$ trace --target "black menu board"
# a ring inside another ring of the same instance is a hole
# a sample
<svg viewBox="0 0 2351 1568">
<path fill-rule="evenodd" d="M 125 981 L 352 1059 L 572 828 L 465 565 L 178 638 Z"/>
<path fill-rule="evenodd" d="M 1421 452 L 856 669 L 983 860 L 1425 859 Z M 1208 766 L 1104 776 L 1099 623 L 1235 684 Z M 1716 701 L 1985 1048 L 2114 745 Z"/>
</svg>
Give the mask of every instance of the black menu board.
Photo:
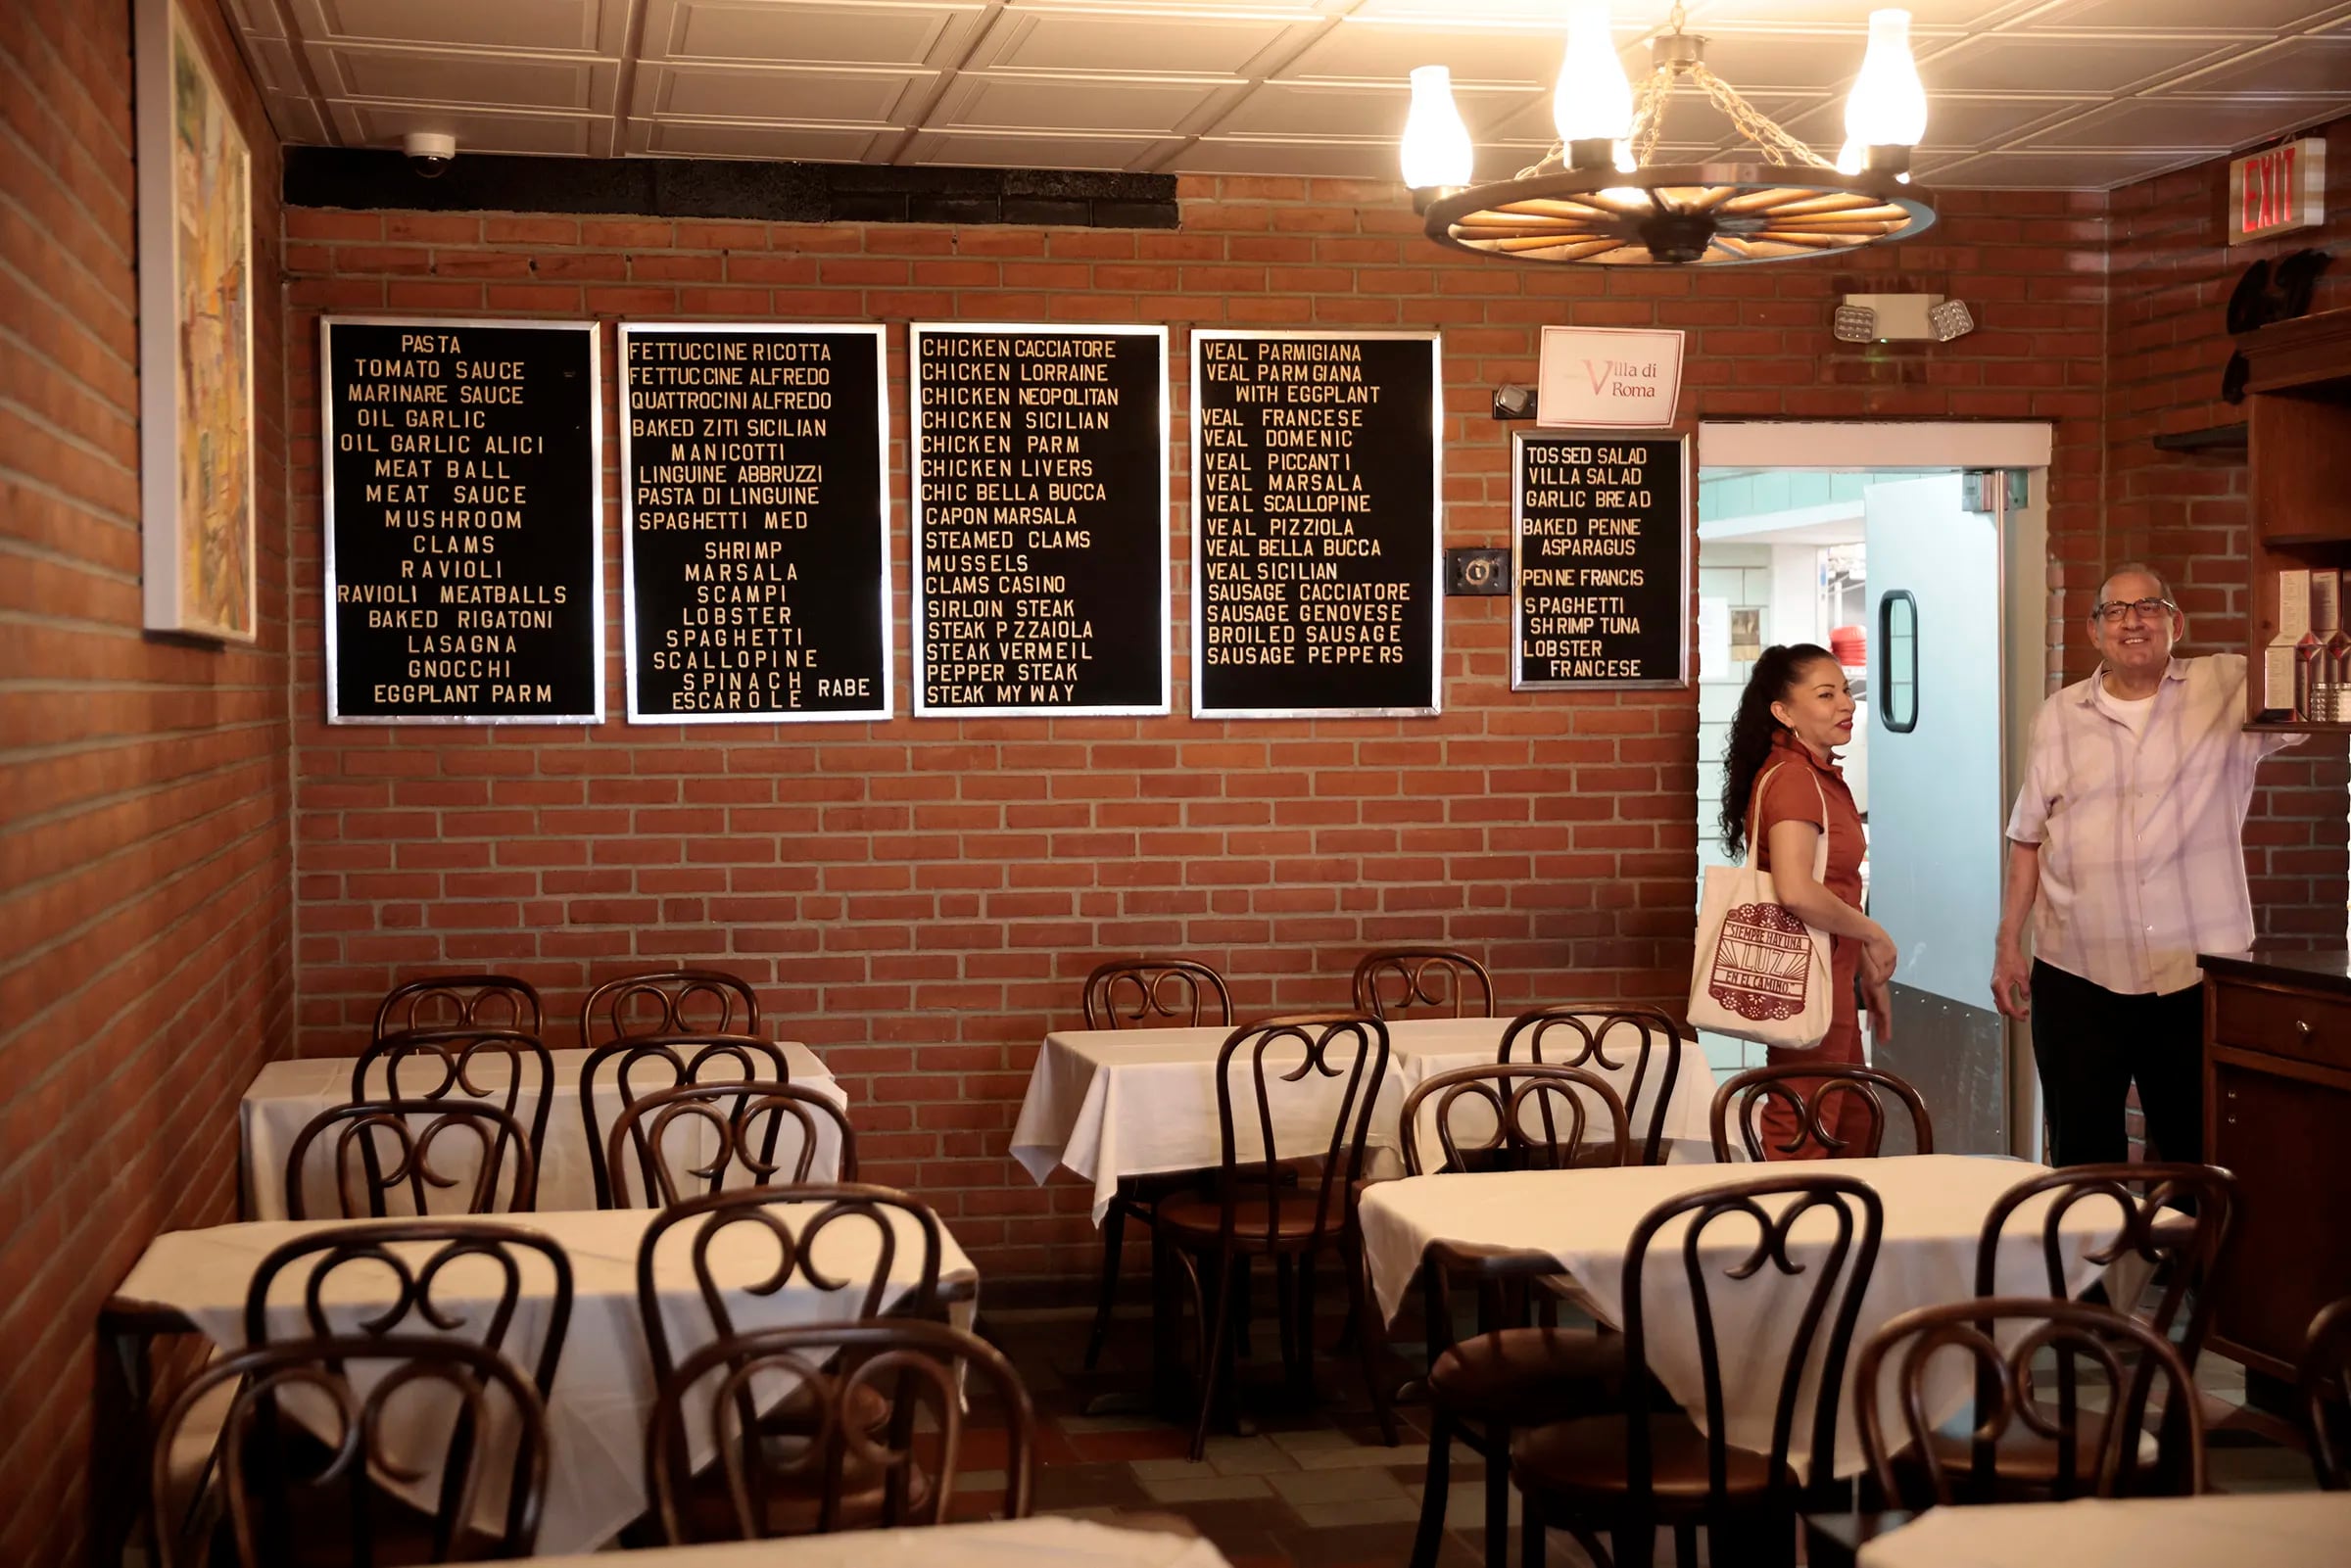
<svg viewBox="0 0 2351 1568">
<path fill-rule="evenodd" d="M 1166 714 L 1170 708 L 1167 337 L 1165 327 L 916 324 L 909 338 L 912 435 L 914 713 L 918 716 Z"/>
<path fill-rule="evenodd" d="M 328 317 L 321 321 L 320 378 L 322 410 L 327 718 L 331 724 L 596 723 L 603 718 L 599 345 L 595 323 Z"/>
<path fill-rule="evenodd" d="M 631 723 L 711 723 L 878 719 L 890 715 L 887 510 L 888 425 L 883 329 L 877 326 L 626 323 L 619 330 L 623 377 L 624 618 Z"/>
<path fill-rule="evenodd" d="M 1193 714 L 1200 717 L 1395 716 L 1434 714 L 1440 703 L 1441 590 L 1439 432 L 1442 415 L 1439 341 L 1427 333 L 1269 333 L 1201 329 L 1192 336 Z"/>
<path fill-rule="evenodd" d="M 1687 684 L 1689 636 L 1690 492 L 1687 437 L 1630 437 L 1612 432 L 1517 434 L 1513 464 L 1513 689 L 1552 688 L 1670 688 Z"/>
</svg>

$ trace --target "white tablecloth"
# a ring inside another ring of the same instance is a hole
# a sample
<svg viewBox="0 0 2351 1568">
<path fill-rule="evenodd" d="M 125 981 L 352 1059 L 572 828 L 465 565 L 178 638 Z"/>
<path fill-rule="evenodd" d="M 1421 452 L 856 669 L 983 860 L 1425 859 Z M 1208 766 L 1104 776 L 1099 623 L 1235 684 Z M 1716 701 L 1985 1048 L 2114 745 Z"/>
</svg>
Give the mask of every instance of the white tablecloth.
<svg viewBox="0 0 2351 1568">
<path fill-rule="evenodd" d="M 240 1102 L 246 1216 L 259 1220 L 286 1218 L 284 1164 L 303 1127 L 321 1113 L 349 1103 L 354 1057 L 275 1061 L 263 1068 Z M 593 1210 L 597 1205 L 577 1089 L 587 1050 L 552 1051 L 555 1087 L 539 1172 L 537 1208 L 543 1211 Z M 305 1203 L 311 1216 L 333 1216 L 340 1212 L 334 1186 L 332 1134 L 314 1140 L 305 1160 Z M 432 1198 L 459 1211 L 479 1164 L 480 1144 L 469 1136 L 452 1135 L 435 1144 L 435 1167 L 461 1177 L 457 1188 L 433 1191 Z M 814 1091 L 846 1110 L 847 1092 L 806 1045 L 786 1041 L 780 1043 L 793 1084 Z M 622 1106 L 609 1068 L 600 1069 L 597 1098 L 600 1134 L 607 1140 Z M 821 1121 L 819 1147 L 809 1180 L 837 1180 L 839 1169 L 838 1134 Z M 708 1124 L 696 1117 L 672 1124 L 679 1150 L 693 1149 L 707 1159 Z M 477 1085 L 497 1085 L 492 1103 L 502 1103 L 507 1069 L 504 1058 L 484 1054 L 473 1072 Z M 430 1059 L 404 1064 L 403 1082 L 414 1094 L 439 1083 L 443 1069 Z M 531 1067 L 513 1111 L 527 1130 L 539 1099 Z M 787 1119 L 779 1145 L 779 1158 L 792 1147 L 793 1129 Z M 637 1171 L 630 1171 L 631 1201 L 643 1203 Z M 667 1083 L 661 1072 L 642 1069 L 646 1082 Z M 381 1073 L 370 1072 L 370 1092 L 381 1095 Z M 503 1207 L 510 1176 L 502 1176 L 499 1201 Z M 724 1062 L 712 1070 L 732 1070 Z"/>
<path fill-rule="evenodd" d="M 1012 1140 L 1011 1154 L 1041 1184 L 1058 1164 L 1093 1181 L 1093 1218 L 1100 1224 L 1123 1177 L 1213 1167 L 1221 1161 L 1215 1064 L 1228 1030 L 1218 1026 L 1144 1030 L 1066 1030 L 1048 1034 L 1036 1059 Z M 1393 1158 L 1403 1103 L 1412 1088 L 1438 1071 L 1494 1062 L 1508 1019 L 1412 1019 L 1390 1022 L 1391 1058 L 1370 1127 L 1369 1145 Z M 1668 1095 L 1663 1133 L 1679 1156 L 1710 1160 L 1707 1117 L 1714 1086 L 1699 1045 L 1684 1041 L 1674 1083 L 1660 1087 L 1661 1060 L 1655 1061 L 1632 1115 L 1636 1148 L 1660 1091 Z M 1294 1158 L 1326 1148 L 1346 1078 L 1342 1076 L 1270 1085 L 1280 1155 Z M 1246 1064 L 1235 1059 L 1235 1133 L 1244 1162 L 1258 1155 L 1254 1104 Z M 1443 1158 L 1432 1130 L 1423 1124 L 1419 1143 L 1424 1164 Z M 1630 1091 L 1631 1073 L 1602 1073 L 1622 1093 Z M 1475 1108 L 1457 1112 L 1457 1132 L 1470 1131 Z M 1268 1059 L 1295 1064 L 1303 1053 L 1293 1045 Z M 1433 1110 L 1433 1100 L 1422 1107 L 1424 1124 Z M 1625 1036 L 1622 1024 L 1607 1045 Z"/>
<path fill-rule="evenodd" d="M 1226 1561 L 1212 1543 L 1160 1532 L 1123 1529 L 1070 1518 L 1047 1516 L 1024 1520 L 949 1525 L 933 1528 L 847 1532 L 747 1543 L 728 1543 L 638 1550 L 617 1561 L 627 1568 L 929 1568 L 945 1563 L 960 1568 L 1225 1568 Z M 547 1559 L 548 1568 L 617 1568 L 611 1556 Z"/>
<path fill-rule="evenodd" d="M 1666 1166 L 1428 1176 L 1376 1184 L 1364 1193 L 1360 1222 L 1382 1317 L 1394 1319 L 1431 1240 L 1538 1251 L 1553 1257 L 1598 1318 L 1624 1324 L 1623 1264 L 1632 1234 L 1649 1211 L 1683 1192 L 1759 1177 L 1766 1167 Z M 1933 1155 L 1803 1163 L 1800 1172 L 1856 1176 L 1877 1191 L 1885 1211 L 1881 1248 L 1855 1327 L 1847 1377 L 1867 1340 L 1892 1317 L 1918 1307 L 1973 1299 L 1976 1249 L 1983 1220 L 1998 1195 L 2046 1169 L 2025 1162 Z M 1736 1446 L 1766 1452 L 1786 1350 L 1813 1275 L 1789 1276 L 1767 1262 L 1748 1281 L 1727 1280 L 1723 1271 L 1756 1240 L 1754 1223 L 1735 1215 L 1716 1219 L 1704 1234 L 1709 1295 L 1723 1352 L 1727 1439 Z M 1704 1384 L 1680 1249 L 1688 1220 L 1676 1220 L 1651 1241 L 1644 1286 L 1651 1368 L 1687 1411 L 1703 1424 Z M 2047 1283 L 2039 1247 L 2046 1197 L 2028 1202 L 2006 1224 L 1994 1282 L 2002 1295 L 2045 1296 Z M 2067 1214 L 2066 1289 L 2077 1295 L 2099 1270 L 2082 1259 L 2116 1236 L 2112 1206 L 2083 1203 Z M 1955 1356 L 1944 1356 L 1929 1383 L 1931 1413 L 1941 1422 L 1964 1406 L 1974 1387 Z M 1790 1250 L 1796 1259 L 1826 1257 L 1834 1216 L 1817 1212 L 1798 1223 Z M 1850 1397 L 1841 1401 L 1836 1474 L 1851 1475 L 1863 1464 Z M 1810 1389 L 1801 1401 L 1792 1454 L 1800 1468 L 1810 1447 Z M 1900 1430 L 1897 1401 L 1888 1397 L 1882 1406 L 1890 1430 Z"/>
<path fill-rule="evenodd" d="M 2298 1493 L 2142 1498 L 1938 1508 L 1861 1547 L 1860 1568 L 2337 1568 L 2351 1560 L 2351 1493 Z"/>
<path fill-rule="evenodd" d="M 552 1238 L 568 1255 L 574 1281 L 573 1310 L 548 1405 L 551 1472 L 539 1545 L 550 1553 L 594 1549 L 645 1509 L 644 1438 L 655 1389 L 636 1293 L 636 1260 L 643 1234 L 657 1211 L 544 1212 L 516 1217 L 514 1223 Z M 223 1351 L 244 1348 L 244 1301 L 255 1268 L 272 1249 L 297 1236 L 343 1223 L 272 1220 L 158 1235 L 117 1293 L 117 1301 L 174 1307 Z M 853 1215 L 829 1225 L 816 1249 L 819 1267 L 853 1282 L 846 1309 L 840 1295 L 812 1289 L 800 1276 L 772 1296 L 725 1291 L 738 1331 L 828 1321 L 854 1315 L 854 1298 L 870 1273 L 879 1232 Z M 708 1313 L 697 1293 L 690 1254 L 698 1219 L 671 1228 L 660 1244 L 655 1270 L 674 1365 L 710 1339 Z M 503 1350 L 528 1378 L 544 1339 L 552 1277 L 537 1256 L 516 1248 L 523 1262 L 523 1295 Z M 754 1224 L 738 1222 L 723 1230 L 712 1248 L 713 1273 L 722 1286 L 760 1281 L 777 1267 L 778 1246 Z M 330 1281 L 330 1321 L 340 1332 L 394 1300 L 392 1275 L 378 1264 L 353 1263 L 340 1268 Z M 312 1260 L 281 1270 L 271 1292 L 270 1332 L 277 1339 L 308 1334 L 300 1297 Z M 493 1264 L 469 1259 L 450 1265 L 434 1296 L 439 1304 L 482 1302 L 495 1290 Z M 920 1240 L 910 1219 L 892 1212 L 899 1239 L 888 1301 L 901 1299 L 917 1278 Z M 941 1279 L 976 1286 L 977 1271 L 951 1236 L 942 1237 Z M 504 1502 L 503 1460 L 477 1505 L 477 1518 L 496 1523 Z M 696 1464 L 709 1456 L 707 1421 L 688 1409 L 689 1432 Z M 777 1205 L 794 1230 L 808 1206 Z M 965 1300 L 953 1311 L 966 1327 L 976 1307 Z M 408 1495 L 429 1505 L 430 1478 Z M 411 1314 L 399 1331 L 432 1333 Z M 427 1257 L 437 1244 L 417 1243 L 412 1250 Z"/>
</svg>

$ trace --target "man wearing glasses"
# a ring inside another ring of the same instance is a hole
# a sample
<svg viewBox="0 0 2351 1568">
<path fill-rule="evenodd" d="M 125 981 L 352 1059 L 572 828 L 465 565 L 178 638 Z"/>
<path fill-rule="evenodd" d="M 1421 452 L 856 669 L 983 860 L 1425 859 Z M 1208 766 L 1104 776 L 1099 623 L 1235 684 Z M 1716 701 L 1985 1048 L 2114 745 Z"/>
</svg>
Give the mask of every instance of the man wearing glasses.
<svg viewBox="0 0 2351 1568">
<path fill-rule="evenodd" d="M 2035 1019 L 2036 1059 L 2057 1165 L 2125 1161 L 2127 1093 L 2135 1078 L 2149 1139 L 2163 1160 L 2200 1160 L 2203 1112 L 2199 951 L 2242 951 L 2255 936 L 2241 840 L 2259 761 L 2300 737 L 2245 733 L 2247 659 L 2237 654 L 2173 658 L 2185 620 L 2157 572 L 2130 562 L 2104 582 L 2088 629 L 2103 661 L 2093 675 L 2046 699 L 2035 723 L 2026 778 L 2005 832 L 2011 846 L 1991 988 L 2003 1015 Z M 2021 938 L 2030 912 L 2036 956 L 2028 963 Z"/>
</svg>

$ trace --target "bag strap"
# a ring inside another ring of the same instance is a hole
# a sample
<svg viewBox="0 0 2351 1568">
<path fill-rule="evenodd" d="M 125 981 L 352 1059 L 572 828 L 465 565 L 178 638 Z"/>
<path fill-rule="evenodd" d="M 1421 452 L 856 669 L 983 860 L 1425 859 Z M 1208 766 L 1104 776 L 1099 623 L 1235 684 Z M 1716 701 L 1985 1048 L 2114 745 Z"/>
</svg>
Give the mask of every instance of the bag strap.
<svg viewBox="0 0 2351 1568">
<path fill-rule="evenodd" d="M 1821 829 L 1815 851 L 1814 880 L 1824 885 L 1828 863 L 1829 814 L 1824 791 L 1815 773 L 1811 778 L 1821 806 Z M 1771 779 L 1785 764 L 1775 763 L 1763 775 L 1751 793 L 1747 837 L 1751 850 L 1757 841 L 1760 802 Z"/>
</svg>

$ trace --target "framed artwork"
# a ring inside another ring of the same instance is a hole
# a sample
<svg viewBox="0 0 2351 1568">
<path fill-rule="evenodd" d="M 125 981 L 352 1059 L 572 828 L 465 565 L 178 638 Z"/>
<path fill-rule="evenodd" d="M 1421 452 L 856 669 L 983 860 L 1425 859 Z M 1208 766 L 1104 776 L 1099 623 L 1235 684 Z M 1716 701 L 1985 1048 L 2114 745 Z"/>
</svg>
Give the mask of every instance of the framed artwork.
<svg viewBox="0 0 2351 1568">
<path fill-rule="evenodd" d="M 140 335 L 144 623 L 149 629 L 244 641 L 257 638 L 253 333 L 255 302 L 250 151 L 207 57 L 175 0 L 134 0 Z"/>
</svg>

